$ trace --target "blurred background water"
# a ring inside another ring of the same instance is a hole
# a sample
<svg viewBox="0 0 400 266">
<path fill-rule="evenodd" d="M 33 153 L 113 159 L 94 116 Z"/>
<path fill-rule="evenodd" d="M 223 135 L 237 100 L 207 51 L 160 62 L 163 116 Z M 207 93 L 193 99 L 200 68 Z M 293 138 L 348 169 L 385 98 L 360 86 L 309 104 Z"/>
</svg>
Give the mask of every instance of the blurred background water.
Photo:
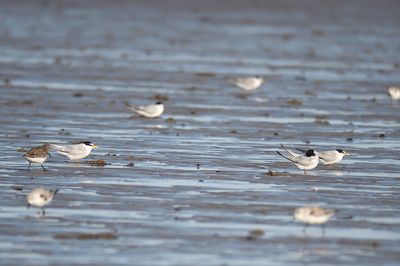
<svg viewBox="0 0 400 266">
<path fill-rule="evenodd" d="M 386 93 L 387 86 L 400 84 L 399 67 L 400 62 L 399 1 L 208 1 L 0 1 L 0 144 L 0 183 L 2 187 L 0 213 L 0 261 L 5 265 L 126 265 L 288 265 L 299 264 L 336 265 L 341 264 L 396 265 L 400 259 L 399 165 L 400 103 L 391 101 Z M 44 142 L 60 143 L 88 138 L 100 146 L 87 160 L 106 160 L 104 167 L 78 163 L 65 163 L 65 158 L 54 153 L 45 164 L 49 171 L 44 173 L 36 164 L 29 173 L 21 152 Z M 333 167 L 319 166 L 307 175 L 275 153 L 281 143 L 294 147 L 329 149 L 342 148 L 354 154 Z M 302 225 L 291 220 L 294 208 L 309 204 L 338 209 L 338 214 L 328 223 L 325 237 L 318 226 L 309 228 L 306 234 L 302 233 Z M 61 189 L 43 218 L 38 218 L 34 209 L 26 210 L 24 197 L 32 188 L 40 186 Z M 165 103 L 166 111 L 160 119 L 146 119 L 136 116 L 126 108 L 126 104 L 148 104 L 160 100 Z M 230 76 L 263 75 L 267 82 L 253 94 L 245 93 L 226 81 Z"/>
</svg>

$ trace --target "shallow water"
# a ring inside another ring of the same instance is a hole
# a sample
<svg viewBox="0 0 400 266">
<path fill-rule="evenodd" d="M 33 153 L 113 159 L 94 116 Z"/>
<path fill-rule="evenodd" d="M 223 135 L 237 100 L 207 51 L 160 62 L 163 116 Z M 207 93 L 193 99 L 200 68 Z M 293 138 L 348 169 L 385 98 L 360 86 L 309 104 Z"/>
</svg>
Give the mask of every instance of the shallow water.
<svg viewBox="0 0 400 266">
<path fill-rule="evenodd" d="M 399 162 L 400 102 L 392 102 L 385 93 L 388 85 L 399 85 L 399 1 L 338 1 L 322 4 L 318 1 L 175 1 L 138 1 L 115 4 L 98 0 L 94 6 L 86 2 L 29 2 L 1 1 L 0 6 L 0 113 L 0 176 L 1 184 L 0 259 L 3 265 L 105 265 L 296 265 L 300 264 L 327 265 L 349 264 L 366 265 L 397 265 L 400 259 Z M 61 143 L 79 139 L 89 139 L 101 146 L 85 161 L 103 159 L 110 163 L 103 167 L 80 163 L 65 162 L 65 158 L 54 152 L 45 164 L 49 171 L 44 173 L 36 164 L 29 173 L 19 148 L 29 149 L 44 142 Z M 293 147 L 344 148 L 353 154 L 334 167 L 320 166 L 306 174 L 277 155 L 280 143 Z M 312 226 L 303 234 L 303 225 L 292 220 L 294 207 L 315 204 L 338 210 L 336 216 L 327 224 L 324 236 L 319 226 Z M 25 196 L 31 189 L 39 186 L 61 189 L 43 218 L 37 217 L 35 209 L 25 209 Z M 166 111 L 160 119 L 143 119 L 130 112 L 124 103 L 147 104 L 161 98 L 165 101 Z M 226 81 L 229 76 L 261 74 L 268 81 L 257 91 L 248 95 Z M 255 238 L 247 236 L 256 228 L 265 233 Z M 268 175 L 268 169 L 278 173 L 277 177 Z"/>
</svg>

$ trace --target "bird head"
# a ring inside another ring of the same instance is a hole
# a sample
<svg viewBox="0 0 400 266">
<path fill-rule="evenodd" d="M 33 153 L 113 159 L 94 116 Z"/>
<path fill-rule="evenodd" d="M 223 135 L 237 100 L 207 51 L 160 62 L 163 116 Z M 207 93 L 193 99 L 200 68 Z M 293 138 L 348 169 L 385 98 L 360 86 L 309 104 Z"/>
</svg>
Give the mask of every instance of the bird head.
<svg viewBox="0 0 400 266">
<path fill-rule="evenodd" d="M 342 149 L 337 149 L 336 151 L 344 155 L 348 155 L 348 156 L 352 154 L 348 152 L 347 152 Z"/>
<path fill-rule="evenodd" d="M 263 81 L 263 77 L 258 75 L 254 76 L 256 79 L 261 81 L 262 82 Z"/>
<path fill-rule="evenodd" d="M 54 190 L 50 190 L 50 191 L 53 195 L 53 196 L 57 194 L 59 190 L 60 189 L 56 189 Z"/>
<path fill-rule="evenodd" d="M 93 148 L 98 148 L 98 146 L 97 146 L 93 143 L 90 141 L 83 141 L 82 143 L 86 145 L 87 146 L 89 146 Z"/>
<path fill-rule="evenodd" d="M 310 149 L 311 150 L 307 150 L 305 154 L 307 157 L 311 157 L 316 156 L 316 154 L 314 150 Z"/>
</svg>

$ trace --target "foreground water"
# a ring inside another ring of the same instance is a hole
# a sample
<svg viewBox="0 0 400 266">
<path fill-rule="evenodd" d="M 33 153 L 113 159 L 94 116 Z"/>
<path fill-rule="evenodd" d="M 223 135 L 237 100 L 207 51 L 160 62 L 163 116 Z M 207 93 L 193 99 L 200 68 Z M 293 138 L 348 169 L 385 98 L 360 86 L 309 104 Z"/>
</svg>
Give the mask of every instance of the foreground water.
<svg viewBox="0 0 400 266">
<path fill-rule="evenodd" d="M 1 1 L 0 6 L 0 74 L 4 82 L 0 87 L 0 182 L 2 188 L 0 212 L 0 259 L 3 265 L 124 265 L 269 265 L 318 264 L 397 265 L 400 259 L 399 135 L 400 103 L 390 101 L 386 94 L 386 86 L 400 84 L 398 1 L 368 2 L 362 1 L 336 1 L 334 5 L 315 1 L 282 1 L 278 3 L 255 1 L 148 2 L 142 1 L 114 4 L 98 1 L 94 4 L 68 2 L 44 3 Z M 88 138 L 100 146 L 87 160 L 105 160 L 108 164 L 102 167 L 81 163 L 70 163 L 55 153 L 46 163 L 49 172 L 44 172 L 36 165 L 27 173 L 27 164 L 21 156 L 23 150 L 44 142 L 61 143 Z M 275 154 L 281 142 L 290 146 L 348 149 L 353 155 L 334 167 L 320 166 L 307 175 Z M 324 237 L 319 227 L 312 227 L 303 235 L 302 225 L 291 220 L 294 208 L 311 204 L 337 209 L 338 213 L 328 225 Z M 38 218 L 34 210 L 25 208 L 25 194 L 37 186 L 61 189 L 44 218 Z M 166 106 L 166 113 L 160 119 L 144 119 L 131 114 L 124 103 L 145 104 L 163 99 Z M 256 93 L 245 94 L 227 82 L 227 76 L 261 74 L 268 80 Z"/>
</svg>

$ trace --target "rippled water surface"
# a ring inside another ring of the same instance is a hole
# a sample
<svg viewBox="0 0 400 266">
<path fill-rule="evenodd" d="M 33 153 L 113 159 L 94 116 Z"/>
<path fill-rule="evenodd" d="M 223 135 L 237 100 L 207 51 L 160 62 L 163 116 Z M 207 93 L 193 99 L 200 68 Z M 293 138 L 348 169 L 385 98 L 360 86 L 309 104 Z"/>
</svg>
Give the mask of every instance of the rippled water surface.
<svg viewBox="0 0 400 266">
<path fill-rule="evenodd" d="M 400 260 L 400 165 L 400 102 L 392 102 L 386 94 L 386 87 L 400 84 L 399 66 L 400 62 L 400 22 L 398 1 L 240 1 L 174 1 L 91 2 L 51 1 L 1 1 L 0 6 L 0 140 L 0 201 L 0 262 L 5 265 L 266 265 L 377 265 L 397 265 Z M 23 151 L 44 142 L 62 143 L 88 138 L 101 147 L 80 163 L 66 162 L 63 156 L 53 153 L 45 164 L 49 171 L 44 172 L 36 165 L 27 173 L 27 163 L 21 156 Z M 281 142 L 290 146 L 326 149 L 343 148 L 354 154 L 335 166 L 320 166 L 306 174 L 275 154 Z M 292 220 L 294 208 L 310 204 L 336 209 L 339 213 L 327 224 L 324 236 L 317 225 L 302 233 L 303 225 Z M 44 218 L 37 217 L 35 209 L 26 209 L 25 196 L 33 187 L 60 188 Z M 126 103 L 147 104 L 159 100 L 165 101 L 166 111 L 160 119 L 146 119 L 136 116 L 126 108 Z M 229 77 L 255 74 L 264 76 L 267 82 L 255 93 L 245 93 L 228 82 Z M 108 163 L 104 167 L 90 165 L 84 162 L 103 159 Z M 251 236 L 253 230 L 263 234 Z"/>
</svg>

